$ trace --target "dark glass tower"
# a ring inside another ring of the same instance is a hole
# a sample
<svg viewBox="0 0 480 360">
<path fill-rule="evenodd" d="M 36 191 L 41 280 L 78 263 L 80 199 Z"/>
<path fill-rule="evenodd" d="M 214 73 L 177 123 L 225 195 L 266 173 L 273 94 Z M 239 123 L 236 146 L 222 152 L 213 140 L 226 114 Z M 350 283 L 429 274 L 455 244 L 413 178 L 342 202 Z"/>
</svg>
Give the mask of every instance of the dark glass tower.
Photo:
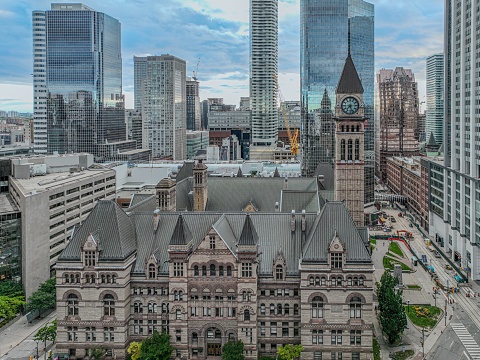
<svg viewBox="0 0 480 360">
<path fill-rule="evenodd" d="M 329 149 L 328 141 L 332 138 L 333 134 L 319 132 L 327 129 L 318 123 L 321 119 L 317 113 L 325 113 L 322 102 L 326 95 L 331 99 L 335 99 L 335 90 L 341 75 L 345 60 L 349 50 L 365 91 L 363 97 L 365 105 L 365 117 L 369 119 L 365 129 L 365 202 L 370 203 L 374 201 L 374 83 L 375 79 L 374 64 L 374 5 L 362 0 L 301 0 L 301 86 L 302 108 L 302 145 L 303 151 L 302 172 L 303 176 L 314 176 L 319 163 L 332 163 L 334 155 Z M 335 104 L 331 103 L 333 113 Z"/>
<path fill-rule="evenodd" d="M 126 134 L 124 116 L 124 101 L 122 89 L 121 26 L 118 20 L 77 3 L 73 4 L 53 4 L 50 11 L 33 11 L 35 126 L 35 152 L 42 153 L 88 152 L 96 154 L 97 150 L 96 145 L 110 143 L 125 140 Z"/>
</svg>

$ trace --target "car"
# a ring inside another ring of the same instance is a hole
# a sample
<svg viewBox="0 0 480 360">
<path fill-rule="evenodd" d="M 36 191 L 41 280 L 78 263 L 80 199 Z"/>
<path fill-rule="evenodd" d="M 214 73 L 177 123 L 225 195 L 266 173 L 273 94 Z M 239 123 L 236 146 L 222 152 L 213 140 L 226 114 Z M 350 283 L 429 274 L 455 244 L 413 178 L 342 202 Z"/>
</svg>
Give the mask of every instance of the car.
<svg viewBox="0 0 480 360">
<path fill-rule="evenodd" d="M 382 230 L 385 232 L 391 232 L 391 229 L 390 228 L 386 228 Z"/>
<path fill-rule="evenodd" d="M 412 227 L 413 229 L 413 224 L 411 223 L 409 223 L 409 227 Z"/>
</svg>

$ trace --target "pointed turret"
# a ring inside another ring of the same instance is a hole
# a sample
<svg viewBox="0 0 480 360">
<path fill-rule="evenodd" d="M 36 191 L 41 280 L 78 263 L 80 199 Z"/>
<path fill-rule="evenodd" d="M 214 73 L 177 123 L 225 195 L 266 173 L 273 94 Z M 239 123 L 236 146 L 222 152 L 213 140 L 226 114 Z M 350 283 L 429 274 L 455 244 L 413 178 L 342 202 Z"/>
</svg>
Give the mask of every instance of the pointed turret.
<svg viewBox="0 0 480 360">
<path fill-rule="evenodd" d="M 188 245 L 189 243 L 192 239 L 193 238 L 191 233 L 188 227 L 183 218 L 182 214 L 180 214 L 177 220 L 177 221 L 170 243 L 170 245 Z"/>
<path fill-rule="evenodd" d="M 327 89 L 325 88 L 323 96 L 321 102 L 321 108 L 322 110 L 326 110 L 329 112 L 331 112 L 331 101 L 328 94 Z"/>
<path fill-rule="evenodd" d="M 244 245 L 256 245 L 258 241 L 258 236 L 254 227 L 251 219 L 249 214 L 247 214 L 246 217 L 244 225 L 238 243 L 239 246 Z"/>
<path fill-rule="evenodd" d="M 280 177 L 279 170 L 278 172 L 278 167 L 276 167 L 274 173 L 273 177 Z"/>
<path fill-rule="evenodd" d="M 237 178 L 242 178 L 243 176 L 243 174 L 240 166 L 237 173 Z"/>
<path fill-rule="evenodd" d="M 364 90 L 360 79 L 350 54 L 349 54 L 346 60 L 336 91 L 337 94 L 363 94 Z"/>
</svg>

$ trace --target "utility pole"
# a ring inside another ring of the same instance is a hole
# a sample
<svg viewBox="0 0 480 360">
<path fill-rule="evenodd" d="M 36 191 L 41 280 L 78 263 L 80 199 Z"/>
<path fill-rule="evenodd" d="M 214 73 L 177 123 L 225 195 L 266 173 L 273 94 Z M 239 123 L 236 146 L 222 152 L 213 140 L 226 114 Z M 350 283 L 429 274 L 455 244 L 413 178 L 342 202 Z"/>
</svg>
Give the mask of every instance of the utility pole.
<svg viewBox="0 0 480 360">
<path fill-rule="evenodd" d="M 444 313 L 445 321 L 445 327 L 447 324 L 447 301 L 445 298 L 445 304 L 444 309 L 445 315 Z"/>
</svg>

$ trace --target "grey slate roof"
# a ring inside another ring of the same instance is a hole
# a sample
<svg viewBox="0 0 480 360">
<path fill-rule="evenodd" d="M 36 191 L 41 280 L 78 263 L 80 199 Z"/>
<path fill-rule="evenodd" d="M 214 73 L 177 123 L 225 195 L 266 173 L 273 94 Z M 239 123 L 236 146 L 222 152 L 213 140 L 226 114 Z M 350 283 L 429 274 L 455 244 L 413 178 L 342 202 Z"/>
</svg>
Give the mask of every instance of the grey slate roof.
<svg viewBox="0 0 480 360">
<path fill-rule="evenodd" d="M 299 214 L 303 209 L 307 212 L 318 212 L 320 208 L 319 200 L 316 192 L 310 191 L 282 190 L 281 212 L 290 212 L 293 210 Z"/>
<path fill-rule="evenodd" d="M 129 207 L 133 207 L 147 199 L 151 198 L 154 195 L 150 194 L 133 194 Z"/>
<path fill-rule="evenodd" d="M 336 93 L 339 94 L 363 94 L 364 90 L 360 79 L 350 54 L 348 54 L 339 82 L 337 86 Z"/>
<path fill-rule="evenodd" d="M 168 246 L 173 243 L 184 244 L 191 239 L 194 250 L 211 229 L 215 230 L 235 256 L 238 247 L 257 244 L 260 255 L 260 275 L 271 275 L 273 261 L 278 253 L 282 252 L 285 256 L 288 275 L 298 275 L 299 264 L 303 255 L 303 261 L 325 262 L 327 258 L 327 250 L 336 230 L 340 239 L 346 246 L 347 262 L 372 264 L 368 250 L 368 235 L 366 228 L 356 229 L 350 216 L 342 202 L 328 202 L 320 214 L 305 213 L 306 231 L 301 231 L 301 214 L 295 217 L 295 231 L 291 230 L 292 214 L 280 213 L 220 213 L 198 212 L 179 213 L 165 212 L 160 214 L 157 231 L 154 231 L 153 212 L 134 212 L 127 216 L 114 201 L 100 201 L 80 228 L 60 256 L 59 261 L 80 261 L 80 246 L 92 232 L 101 245 L 100 260 L 114 259 L 119 260 L 125 259 L 136 251 L 136 259 L 132 272 L 145 275 L 145 264 L 152 254 L 157 258 L 160 274 L 168 274 Z"/>
<path fill-rule="evenodd" d="M 193 169 L 195 165 L 195 162 L 193 161 L 185 161 L 184 164 L 179 171 L 176 177 L 176 179 L 177 183 L 189 177 L 193 176 Z"/>
<path fill-rule="evenodd" d="M 136 248 L 136 237 L 135 224 L 127 214 L 113 201 L 102 200 L 98 202 L 81 227 L 74 233 L 73 237 L 65 249 L 60 255 L 59 260 L 76 259 L 80 260 L 80 249 L 90 234 L 95 234 L 94 238 L 99 244 L 100 251 L 99 260 L 123 260 L 135 252 Z"/>
</svg>

